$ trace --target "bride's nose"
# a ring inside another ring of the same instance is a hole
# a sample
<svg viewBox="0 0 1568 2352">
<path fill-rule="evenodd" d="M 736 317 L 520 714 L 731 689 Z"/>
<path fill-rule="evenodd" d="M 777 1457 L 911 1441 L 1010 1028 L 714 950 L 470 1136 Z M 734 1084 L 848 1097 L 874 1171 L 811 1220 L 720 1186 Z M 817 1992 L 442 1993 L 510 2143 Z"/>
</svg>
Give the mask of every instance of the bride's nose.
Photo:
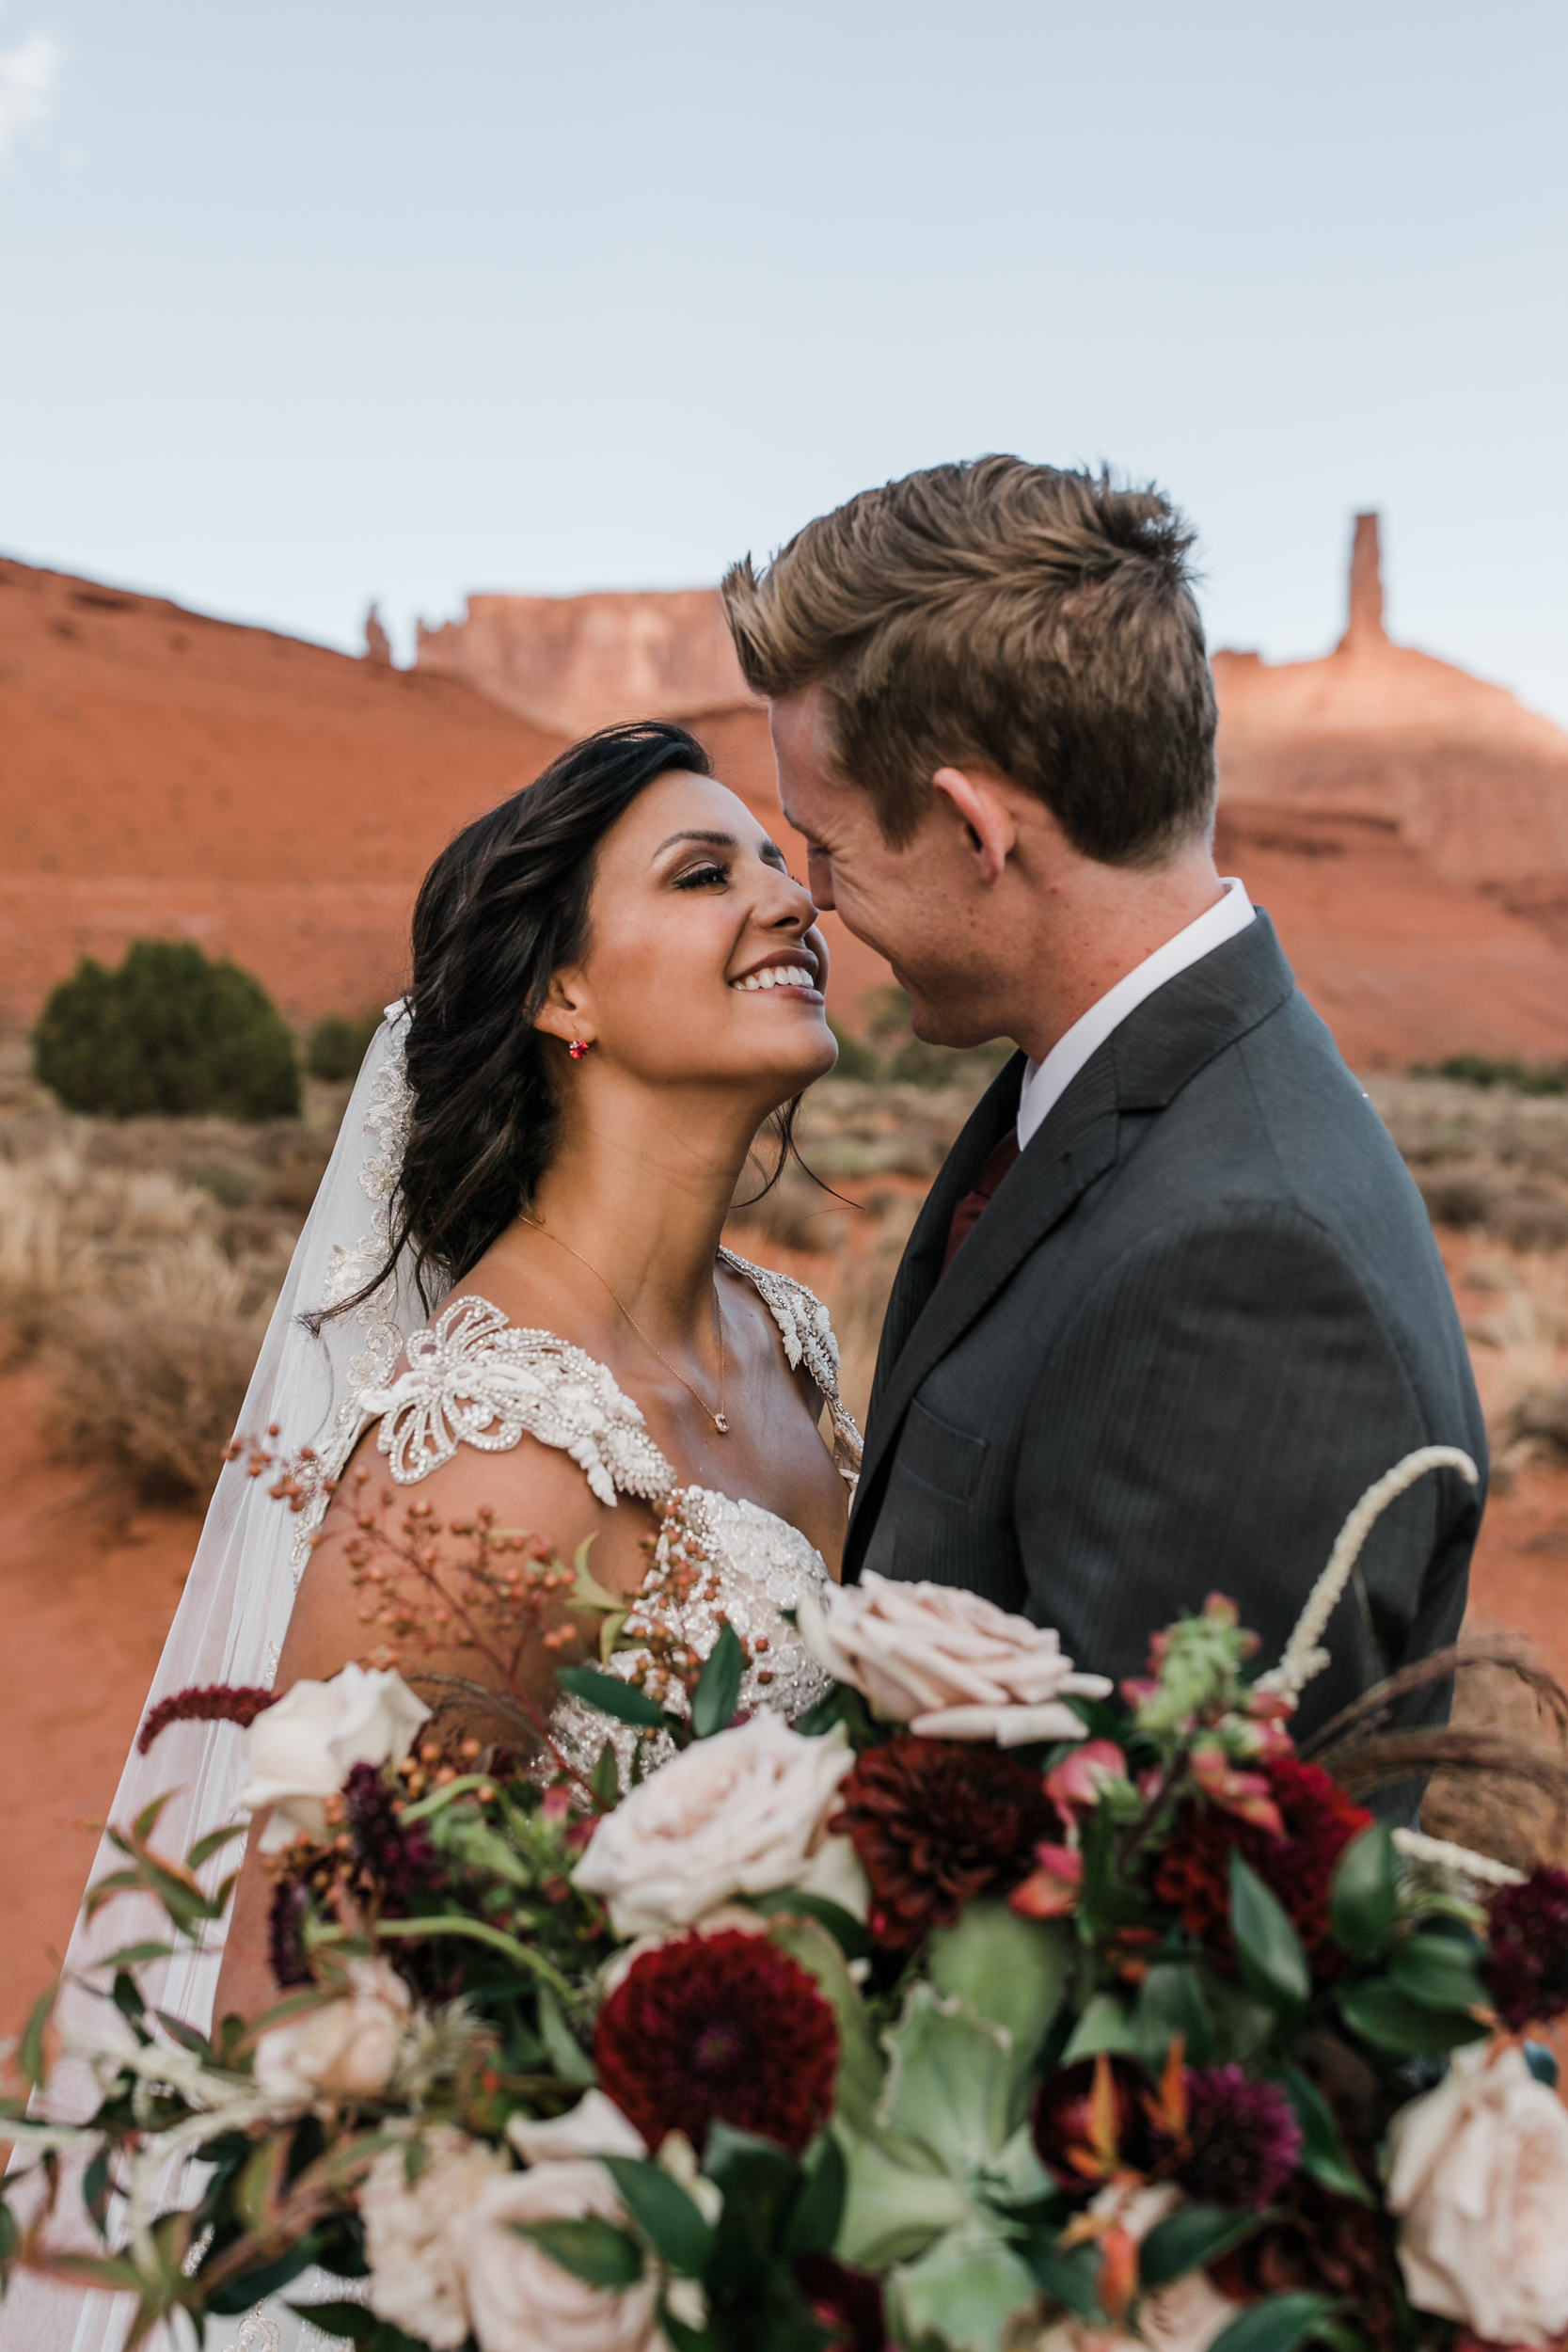
<svg viewBox="0 0 1568 2352">
<path fill-rule="evenodd" d="M 775 886 L 768 895 L 769 903 L 757 906 L 757 918 L 766 928 L 786 930 L 800 937 L 816 922 L 818 911 L 808 888 L 779 869 L 769 868 L 769 877 Z"/>
</svg>

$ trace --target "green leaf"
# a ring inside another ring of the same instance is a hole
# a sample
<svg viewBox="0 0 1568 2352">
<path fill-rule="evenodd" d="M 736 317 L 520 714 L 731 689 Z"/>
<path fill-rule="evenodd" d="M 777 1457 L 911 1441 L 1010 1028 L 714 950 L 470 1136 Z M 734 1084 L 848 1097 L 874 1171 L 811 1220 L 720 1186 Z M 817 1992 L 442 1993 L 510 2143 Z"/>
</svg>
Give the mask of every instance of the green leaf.
<svg viewBox="0 0 1568 2352">
<path fill-rule="evenodd" d="M 327 2339 L 343 2338 L 365 2347 L 365 2352 L 426 2352 L 425 2346 L 357 2302 L 338 2301 L 311 2304 L 288 2303 L 287 2308 L 314 2324 Z"/>
<path fill-rule="evenodd" d="M 1039 2288 L 1077 2316 L 1104 2326 L 1105 2314 L 1098 2293 L 1101 2258 L 1100 2248 L 1088 2243 L 1063 2252 L 1057 2243 L 1055 2232 L 1037 2232 L 1019 2248 Z"/>
<path fill-rule="evenodd" d="M 1373 1979 L 1345 1988 L 1338 1995 L 1338 2008 L 1347 2025 L 1362 2039 L 1375 2047 L 1403 2057 L 1438 2054 L 1484 2037 L 1489 2029 L 1462 2011 L 1434 2010 L 1408 1998 L 1385 1979 Z"/>
<path fill-rule="evenodd" d="M 1480 1948 L 1447 1935 L 1414 1935 L 1396 1945 L 1387 1963 L 1387 1979 L 1402 1995 L 1421 2006 L 1435 2010 L 1463 2010 L 1487 2004 L 1487 1994 L 1476 1965 Z"/>
<path fill-rule="evenodd" d="M 1558 2087 L 1560 2070 L 1556 2056 L 1549 2046 L 1538 2041 L 1527 2040 L 1523 2045 L 1523 2052 L 1529 2071 L 1533 2077 L 1554 2091 Z"/>
<path fill-rule="evenodd" d="M 215 2063 L 215 2055 L 208 2040 L 198 2031 L 168 2012 L 160 2010 L 155 2012 L 159 2022 L 177 2043 L 207 2065 Z"/>
<path fill-rule="evenodd" d="M 714 2250 L 715 2233 L 686 2189 L 653 2161 L 611 2156 L 604 2160 L 620 2190 L 627 2213 L 672 2271 L 683 2276 L 700 2278 Z"/>
<path fill-rule="evenodd" d="M 817 1921 L 832 1936 L 848 1960 L 867 1956 L 873 1947 L 869 1932 L 863 1924 L 832 1899 L 805 1890 L 783 1888 L 747 1899 L 750 1907 L 762 1915 L 805 1917 Z"/>
<path fill-rule="evenodd" d="M 1282 2078 L 1303 2132 L 1302 2169 L 1317 2185 L 1329 2191 L 1374 2208 L 1377 2201 L 1349 2158 L 1332 2108 L 1313 2083 L 1295 2067 L 1283 2068 Z"/>
<path fill-rule="evenodd" d="M 1117 1994 L 1102 1991 L 1093 1995 L 1084 2010 L 1058 2063 L 1067 2066 L 1083 2058 L 1099 2055 L 1102 2051 L 1137 2057 L 1141 2054 L 1140 2042 L 1130 2009 Z"/>
<path fill-rule="evenodd" d="M 1214 2339 L 1208 2352 L 1293 2352 L 1342 2306 L 1331 2298 L 1306 2293 L 1295 2293 L 1270 2297 L 1248 2307 Z"/>
<path fill-rule="evenodd" d="M 1185 1962 L 1158 1962 L 1151 1965 L 1138 1989 L 1132 2022 L 1141 2056 L 1156 2074 L 1164 2066 L 1174 2039 L 1180 2034 L 1187 2062 L 1201 2065 L 1211 2062 L 1215 2029 L 1200 1972 Z"/>
<path fill-rule="evenodd" d="M 39 1999 L 31 2011 L 18 2045 L 17 2066 L 24 2080 L 35 2090 L 43 2086 L 46 2072 L 44 2054 L 45 2034 L 52 2016 L 59 1987 L 57 1979 Z"/>
<path fill-rule="evenodd" d="M 1353 1841 L 1343 1851 L 1334 1876 L 1330 1898 L 1330 1916 L 1333 1932 L 1342 1950 L 1363 1961 L 1376 1957 L 1386 1944 L 1398 1914 L 1401 1874 L 1398 1853 L 1389 1825 L 1379 1821 Z"/>
<path fill-rule="evenodd" d="M 703 2169 L 721 2190 L 724 2201 L 718 2233 L 724 2269 L 734 2278 L 745 2276 L 780 2250 L 800 2189 L 801 2169 L 782 2148 L 770 2141 L 719 2122 L 710 2129 Z"/>
<path fill-rule="evenodd" d="M 660 2333 L 673 2352 L 715 2352 L 714 2339 L 706 2332 L 690 2328 L 669 2312 L 666 2304 L 662 2300 L 658 2307 L 658 2319 Z"/>
<path fill-rule="evenodd" d="M 537 2243 L 560 2266 L 592 2286 L 617 2292 L 633 2286 L 643 2275 L 643 2257 L 631 2236 L 599 2217 L 588 2216 L 578 2218 L 549 2220 L 532 2223 L 510 2222 L 506 2226 L 515 2234 Z"/>
<path fill-rule="evenodd" d="M 186 1866 L 193 1873 L 200 1868 L 211 1857 L 238 1837 L 246 1834 L 248 1823 L 239 1822 L 211 1832 L 196 1842 L 187 1853 Z"/>
<path fill-rule="evenodd" d="M 734 1716 L 746 1663 L 745 1651 L 732 1626 L 726 1620 L 703 1668 L 691 1699 L 691 1726 L 694 1739 L 708 1738 L 728 1727 Z"/>
<path fill-rule="evenodd" d="M 605 1714 L 642 1727 L 668 1728 L 665 1709 L 635 1686 L 589 1666 L 557 1668 L 557 1678 L 560 1687 Z"/>
<path fill-rule="evenodd" d="M 149 1940 L 126 1946 L 108 1955 L 95 1965 L 103 1969 L 121 1973 L 159 1959 L 170 1957 L 174 1947 L 166 1943 Z"/>
<path fill-rule="evenodd" d="M 819 1922 L 790 1914 L 776 1917 L 768 1937 L 806 1970 L 833 2010 L 839 2036 L 839 2064 L 835 2096 L 836 2113 L 857 2132 L 869 2131 L 885 2070 L 863 1996 L 848 1972 L 844 1951 Z"/>
<path fill-rule="evenodd" d="M 1230 1914 L 1241 1973 L 1251 1993 L 1280 2010 L 1303 2007 L 1310 1995 L 1311 1984 L 1308 1963 L 1291 1921 L 1274 1894 L 1233 1848 L 1230 1860 Z"/>
<path fill-rule="evenodd" d="M 612 1810 L 619 1800 L 620 1792 L 619 1762 L 612 1741 L 607 1739 L 598 1755 L 590 1776 L 590 1788 L 596 1804 L 605 1811 Z"/>
<path fill-rule="evenodd" d="M 1179 2208 L 1148 2232 L 1139 2247 L 1139 2288 L 1144 2294 L 1164 2286 L 1198 2268 L 1204 2267 L 1242 2243 L 1273 2217 L 1266 2207 L 1239 2212 L 1195 2202 Z"/>
<path fill-rule="evenodd" d="M 847 2165 L 840 2141 L 830 2132 L 820 2136 L 804 2159 L 805 2181 L 789 2219 L 784 2252 L 791 2259 L 833 2249 L 841 2227 L 847 2195 Z"/>
<path fill-rule="evenodd" d="M 537 2012 L 540 2035 L 557 2073 L 567 2082 L 588 2086 L 597 2082 L 596 2071 L 592 2059 L 571 2032 L 559 2003 L 548 1986 L 540 1985 L 537 1996 Z"/>
</svg>

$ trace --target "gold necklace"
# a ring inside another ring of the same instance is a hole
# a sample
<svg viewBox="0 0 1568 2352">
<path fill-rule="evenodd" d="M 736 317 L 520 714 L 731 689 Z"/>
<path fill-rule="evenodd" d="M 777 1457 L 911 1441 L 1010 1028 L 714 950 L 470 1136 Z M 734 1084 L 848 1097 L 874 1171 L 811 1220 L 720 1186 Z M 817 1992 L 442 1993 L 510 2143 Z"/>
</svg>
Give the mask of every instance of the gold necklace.
<svg viewBox="0 0 1568 2352">
<path fill-rule="evenodd" d="M 729 1435 L 730 1425 L 724 1411 L 725 1371 L 724 1319 L 716 1277 L 713 1283 L 713 1301 L 719 1350 L 720 1385 L 719 1410 L 714 1411 L 701 1394 L 641 1327 L 596 1265 L 538 1220 L 520 1212 L 517 1220 L 545 1234 L 575 1258 L 595 1276 L 637 1335 L 690 1394 L 719 1435 Z"/>
</svg>

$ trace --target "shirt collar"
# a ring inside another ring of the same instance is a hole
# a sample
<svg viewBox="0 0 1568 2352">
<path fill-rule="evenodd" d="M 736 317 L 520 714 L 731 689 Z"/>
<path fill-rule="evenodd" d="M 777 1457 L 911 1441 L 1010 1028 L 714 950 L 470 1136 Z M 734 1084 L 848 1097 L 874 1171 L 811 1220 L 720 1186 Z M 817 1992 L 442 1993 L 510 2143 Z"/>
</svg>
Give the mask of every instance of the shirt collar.
<svg viewBox="0 0 1568 2352">
<path fill-rule="evenodd" d="M 1256 914 L 1243 883 L 1237 878 L 1223 878 L 1221 899 L 1159 947 L 1091 1006 L 1039 1062 L 1029 1059 L 1022 1078 L 1017 1125 L 1019 1150 L 1025 1150 L 1073 1078 L 1122 1022 L 1156 990 L 1247 928 Z"/>
</svg>

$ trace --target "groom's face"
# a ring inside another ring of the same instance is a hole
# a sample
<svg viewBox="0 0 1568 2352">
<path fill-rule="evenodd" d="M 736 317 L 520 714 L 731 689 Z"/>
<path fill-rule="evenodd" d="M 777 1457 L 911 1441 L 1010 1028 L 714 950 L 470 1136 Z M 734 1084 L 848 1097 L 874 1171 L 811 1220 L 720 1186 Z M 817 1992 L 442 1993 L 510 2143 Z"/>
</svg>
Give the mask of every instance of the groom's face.
<svg viewBox="0 0 1568 2352">
<path fill-rule="evenodd" d="M 915 1035 L 929 1042 L 969 1045 L 997 1033 L 990 1020 L 984 928 L 965 885 L 962 858 L 955 858 L 948 811 L 935 807 L 911 842 L 895 850 L 884 840 L 868 794 L 832 772 L 823 719 L 813 689 L 773 701 L 770 721 L 784 813 L 808 845 L 808 886 L 818 909 L 835 909 L 848 930 L 883 957 L 911 999 Z"/>
</svg>

